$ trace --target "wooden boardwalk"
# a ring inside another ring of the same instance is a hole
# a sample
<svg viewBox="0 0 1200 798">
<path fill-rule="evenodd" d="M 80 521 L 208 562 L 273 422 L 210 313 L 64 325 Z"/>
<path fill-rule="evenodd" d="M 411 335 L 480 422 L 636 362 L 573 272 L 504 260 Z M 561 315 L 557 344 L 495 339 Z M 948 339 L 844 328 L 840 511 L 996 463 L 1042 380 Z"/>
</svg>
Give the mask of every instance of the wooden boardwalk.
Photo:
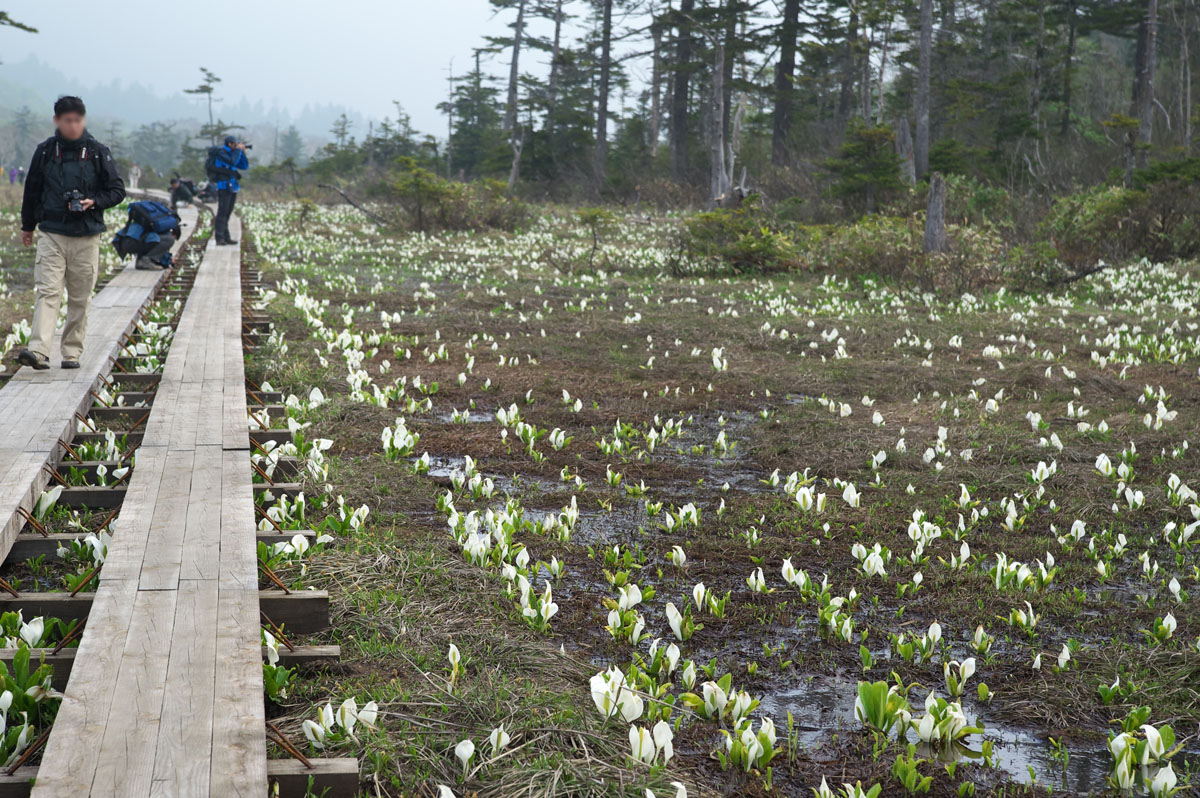
<svg viewBox="0 0 1200 798">
<path fill-rule="evenodd" d="M 96 796 L 263 796 L 267 783 L 257 566 L 242 345 L 240 259 L 237 247 L 217 247 L 210 242 L 185 306 L 168 356 L 101 578 L 32 795 L 38 798 Z M 234 219 L 230 232 L 240 237 L 240 224 Z"/>
<path fill-rule="evenodd" d="M 141 312 L 167 277 L 164 272 L 136 271 L 131 264 L 117 275 L 94 297 L 80 370 L 58 369 L 58 337 L 53 344 L 50 370 L 20 369 L 0 391 L 0 561 L 7 554 L 25 521 L 17 509 L 30 510 L 50 479 L 43 466 L 54 464 L 61 453 L 58 440 L 70 441 L 76 428 L 75 413 L 84 413 L 92 403 L 91 391 L 96 389 L 118 351 L 121 339 L 132 329 Z M 193 232 L 198 216 L 193 207 L 182 209 L 184 240 Z"/>
</svg>

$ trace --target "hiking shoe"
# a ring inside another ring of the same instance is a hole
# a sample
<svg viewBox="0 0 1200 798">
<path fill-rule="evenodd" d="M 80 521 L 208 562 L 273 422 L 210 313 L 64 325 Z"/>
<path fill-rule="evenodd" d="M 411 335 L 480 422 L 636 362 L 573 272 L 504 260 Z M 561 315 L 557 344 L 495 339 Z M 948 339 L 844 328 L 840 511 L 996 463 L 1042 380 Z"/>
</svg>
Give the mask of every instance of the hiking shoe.
<svg viewBox="0 0 1200 798">
<path fill-rule="evenodd" d="M 239 241 L 231 239 L 226 239 L 222 240 L 218 240 L 218 245 L 237 245 Z"/>
<path fill-rule="evenodd" d="M 157 271 L 161 268 L 156 264 L 150 263 L 143 263 L 140 261 L 135 264 L 135 270 Z"/>
<path fill-rule="evenodd" d="M 64 359 L 61 364 L 62 369 L 80 369 L 80 363 L 78 360 L 70 359 Z"/>
<path fill-rule="evenodd" d="M 36 370 L 44 370 L 49 369 L 49 361 L 48 357 L 37 354 L 28 349 L 24 349 L 18 354 L 17 361 L 22 365 L 28 366 Z"/>
</svg>

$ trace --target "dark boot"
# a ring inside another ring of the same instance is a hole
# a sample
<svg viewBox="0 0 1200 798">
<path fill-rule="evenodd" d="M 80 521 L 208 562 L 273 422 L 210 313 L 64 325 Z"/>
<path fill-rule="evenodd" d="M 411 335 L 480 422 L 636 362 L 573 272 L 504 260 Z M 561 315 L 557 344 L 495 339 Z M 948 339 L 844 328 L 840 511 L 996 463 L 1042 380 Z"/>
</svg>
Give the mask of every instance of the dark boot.
<svg viewBox="0 0 1200 798">
<path fill-rule="evenodd" d="M 36 370 L 47 370 L 50 366 L 48 358 L 35 353 L 27 349 L 23 349 L 18 355 L 17 359 L 20 364 L 30 367 Z"/>
</svg>

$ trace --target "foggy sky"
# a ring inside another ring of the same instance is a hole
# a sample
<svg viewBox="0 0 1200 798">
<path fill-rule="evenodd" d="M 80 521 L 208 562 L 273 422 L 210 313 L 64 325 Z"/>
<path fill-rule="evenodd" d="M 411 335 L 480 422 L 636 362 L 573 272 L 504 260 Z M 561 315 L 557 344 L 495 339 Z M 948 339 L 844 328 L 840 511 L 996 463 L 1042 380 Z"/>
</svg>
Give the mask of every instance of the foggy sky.
<svg viewBox="0 0 1200 798">
<path fill-rule="evenodd" d="M 444 136 L 445 118 L 435 108 L 446 97 L 448 68 L 452 57 L 456 75 L 470 69 L 473 49 L 484 44 L 484 35 L 505 35 L 510 15 L 493 18 L 488 0 L 240 0 L 203 0 L 193 3 L 176 0 L 122 0 L 97 5 L 76 0 L 12 0 L 4 5 L 13 18 L 39 29 L 37 35 L 0 27 L 0 59 L 13 63 L 31 54 L 89 85 L 110 83 L 113 79 L 150 85 L 165 95 L 198 84 L 202 65 L 223 78 L 216 95 L 235 101 L 240 98 L 283 105 L 295 114 L 308 102 L 341 104 L 375 119 L 394 115 L 392 100 L 399 100 L 417 128 Z M 484 69 L 501 75 L 506 56 L 499 55 Z"/>
</svg>

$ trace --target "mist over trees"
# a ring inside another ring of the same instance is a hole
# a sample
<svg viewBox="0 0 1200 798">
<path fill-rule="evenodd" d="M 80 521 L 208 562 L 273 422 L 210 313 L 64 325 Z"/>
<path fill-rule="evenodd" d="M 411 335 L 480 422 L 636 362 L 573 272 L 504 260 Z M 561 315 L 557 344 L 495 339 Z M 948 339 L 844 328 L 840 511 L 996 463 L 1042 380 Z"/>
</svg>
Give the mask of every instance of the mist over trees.
<svg viewBox="0 0 1200 798">
<path fill-rule="evenodd" d="M 95 133 L 104 138 L 119 159 L 134 161 L 164 173 L 179 166 L 186 157 L 181 145 L 187 140 L 194 144 L 209 140 L 200 130 L 208 121 L 206 108 L 184 90 L 194 88 L 202 76 L 198 68 L 194 83 L 180 86 L 175 95 L 166 95 L 134 80 L 93 86 L 85 85 L 34 57 L 22 61 L 0 63 L 0 163 L 6 165 L 27 160 L 35 144 L 51 133 L 50 107 L 56 97 L 65 92 L 80 92 L 89 106 L 89 122 Z M 214 108 L 218 116 L 242 126 L 241 132 L 256 144 L 256 151 L 268 161 L 282 158 L 283 138 L 293 128 L 301 144 L 291 143 L 300 163 L 327 141 L 330 124 L 341 115 L 365 130 L 368 125 L 367 117 L 338 105 L 314 103 L 299 109 L 288 109 L 240 98 L 246 86 L 240 76 L 220 75 L 224 80 L 217 92 L 220 101 Z M 280 153 L 274 152 L 278 135 Z M 20 120 L 23 127 L 18 130 L 13 126 Z"/>
<path fill-rule="evenodd" d="M 774 198 L 822 195 L 868 213 L 900 187 L 926 179 L 931 172 L 964 175 L 1020 193 L 1055 195 L 1106 181 L 1131 185 L 1136 169 L 1193 156 L 1198 120 L 1193 81 L 1200 16 L 1197 0 L 686 0 L 490 0 L 504 32 L 481 41 L 467 65 L 458 62 L 447 76 L 444 131 L 416 131 L 403 111 L 403 83 L 384 89 L 399 94 L 395 116 L 377 122 L 347 113 L 331 114 L 320 128 L 322 142 L 297 121 L 267 121 L 239 106 L 219 102 L 211 118 L 180 90 L 179 103 L 191 103 L 191 123 L 161 117 L 109 132 L 119 153 L 163 170 L 192 157 L 191 149 L 232 128 L 255 140 L 260 164 L 335 159 L 322 170 L 346 182 L 388 166 L 400 155 L 436 175 L 456 180 L 497 179 L 522 197 L 641 199 L 662 203 L 712 203 L 749 189 Z M 31 147 L 28 119 L 19 108 L 0 121 L 0 149 L 20 155 Z M 217 96 L 238 77 L 211 84 Z"/>
<path fill-rule="evenodd" d="M 1025 195 L 1057 196 L 1104 182 L 1133 185 L 1135 169 L 1194 156 L 1198 121 L 1192 77 L 1200 19 L 1197 0 L 819 0 L 490 0 L 506 33 L 481 41 L 470 62 L 448 74 L 445 133 L 436 138 L 390 123 L 334 133 L 327 156 L 340 155 L 343 180 L 353 180 L 369 162 L 378 169 L 380 151 L 406 151 L 431 173 L 456 180 L 497 179 L 521 197 L 640 199 L 663 204 L 718 204 L 750 189 L 773 199 L 821 196 L 857 213 L 869 213 L 889 197 L 935 172 L 965 176 Z"/>
</svg>

